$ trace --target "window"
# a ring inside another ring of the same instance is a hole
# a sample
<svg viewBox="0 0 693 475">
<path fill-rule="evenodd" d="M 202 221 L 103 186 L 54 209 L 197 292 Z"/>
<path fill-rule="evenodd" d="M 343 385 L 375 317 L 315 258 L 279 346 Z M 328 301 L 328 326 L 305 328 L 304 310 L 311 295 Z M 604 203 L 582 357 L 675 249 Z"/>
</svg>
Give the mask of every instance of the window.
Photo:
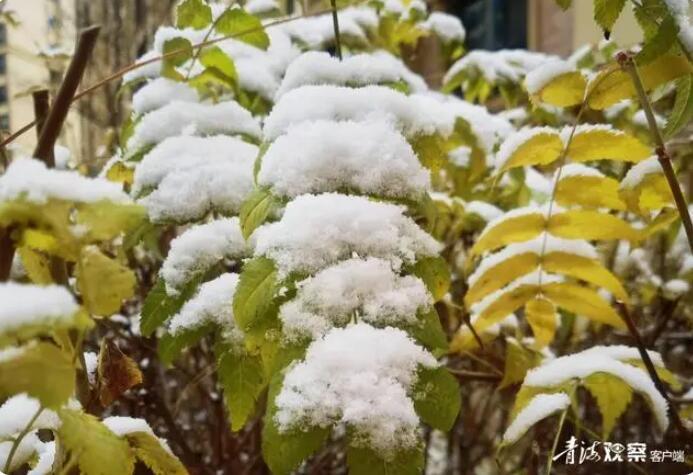
<svg viewBox="0 0 693 475">
<path fill-rule="evenodd" d="M 8 103 L 7 102 L 7 90 L 5 85 L 1 85 L 3 86 L 0 86 L 0 104 Z"/>
<path fill-rule="evenodd" d="M 6 26 L 4 23 L 0 23 L 0 46 L 4 46 L 6 44 L 7 40 L 7 33 Z"/>
<path fill-rule="evenodd" d="M 6 74 L 6 55 L 4 54 L 0 54 L 0 75 L 2 75 Z"/>
<path fill-rule="evenodd" d="M 2 113 L 4 114 L 0 114 L 0 130 L 6 131 L 10 131 L 10 126 L 9 115 L 6 113 Z"/>
<path fill-rule="evenodd" d="M 467 31 L 467 38 L 465 42 L 468 49 L 483 49 L 494 50 L 510 48 L 527 48 L 527 0 L 456 0 L 448 2 L 450 12 L 459 16 L 462 20 Z"/>
</svg>

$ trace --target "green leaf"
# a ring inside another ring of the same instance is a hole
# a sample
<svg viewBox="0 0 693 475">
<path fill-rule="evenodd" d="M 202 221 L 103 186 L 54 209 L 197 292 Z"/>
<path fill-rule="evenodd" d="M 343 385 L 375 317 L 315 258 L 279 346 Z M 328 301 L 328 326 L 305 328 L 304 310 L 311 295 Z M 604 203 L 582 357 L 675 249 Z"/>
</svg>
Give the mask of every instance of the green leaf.
<svg viewBox="0 0 693 475">
<path fill-rule="evenodd" d="M 277 270 L 273 261 L 265 257 L 256 257 L 245 264 L 239 279 L 233 302 L 234 317 L 240 328 L 244 330 L 257 326 L 276 306 L 274 299 L 278 289 Z"/>
<path fill-rule="evenodd" d="M 599 25 L 607 34 L 607 38 L 613 27 L 613 26 L 620 15 L 627 0 L 594 0 L 594 18 Z"/>
<path fill-rule="evenodd" d="M 151 470 L 156 475 L 187 475 L 188 471 L 176 456 L 164 448 L 159 440 L 154 436 L 145 432 L 135 432 L 125 435 L 125 438 L 134 452 L 135 456 Z"/>
<path fill-rule="evenodd" d="M 264 425 L 262 435 L 262 451 L 264 459 L 274 475 L 287 475 L 291 473 L 306 459 L 323 445 L 329 434 L 329 430 L 320 428 L 312 428 L 306 431 L 298 429 L 280 433 L 275 420 L 276 410 L 275 399 L 281 389 L 282 379 L 278 374 L 272 381 L 270 385 L 268 400 L 268 408 L 264 420 Z"/>
<path fill-rule="evenodd" d="M 439 255 L 434 257 L 425 257 L 417 261 L 412 270 L 413 274 L 422 279 L 428 289 L 432 295 L 435 301 L 441 300 L 448 292 L 450 285 L 450 271 L 446 261 Z"/>
<path fill-rule="evenodd" d="M 381 454 L 369 448 L 349 446 L 347 450 L 347 464 L 349 468 L 349 475 L 419 475 L 423 472 L 424 466 L 424 459 L 423 446 L 407 450 L 400 450 L 390 456 L 386 459 L 382 458 Z"/>
<path fill-rule="evenodd" d="M 201 29 L 211 24 L 212 22 L 212 12 L 211 7 L 202 0 L 185 0 L 176 7 L 176 24 L 177 28 L 183 28 L 190 27 L 196 29 Z"/>
<path fill-rule="evenodd" d="M 502 388 L 523 381 L 528 370 L 536 366 L 541 362 L 542 358 L 541 354 L 519 345 L 511 340 L 508 340 L 507 345 L 505 362 L 504 375 L 499 387 Z"/>
<path fill-rule="evenodd" d="M 662 22 L 660 27 L 651 40 L 645 42 L 641 51 L 636 55 L 635 59 L 638 66 L 642 66 L 653 61 L 662 55 L 668 52 L 675 43 L 677 39 L 679 28 L 676 22 L 672 16 L 667 15 Z"/>
<path fill-rule="evenodd" d="M 420 316 L 418 324 L 408 329 L 409 333 L 418 341 L 431 351 L 435 351 L 447 352 L 449 346 L 446 333 L 442 326 L 438 312 L 435 308 L 431 308 L 429 311 L 425 312 Z"/>
<path fill-rule="evenodd" d="M 76 458 L 80 473 L 88 475 L 124 475 L 131 474 L 134 469 L 134 457 L 126 440 L 118 436 L 109 429 L 94 416 L 74 410 L 64 409 L 58 412 L 62 424 L 58 430 L 58 439 L 60 446 L 70 452 L 70 457 Z"/>
<path fill-rule="evenodd" d="M 232 8 L 227 10 L 218 18 L 215 28 L 220 35 L 227 36 L 232 36 L 237 40 L 247 43 L 264 50 L 268 48 L 270 41 L 259 18 L 249 14 L 241 8 Z"/>
<path fill-rule="evenodd" d="M 20 393 L 25 393 L 39 400 L 44 407 L 51 408 L 57 408 L 64 404 L 73 395 L 75 388 L 75 370 L 71 356 L 54 345 L 43 342 L 38 342 L 14 349 L 4 350 L 10 352 L 18 351 L 15 356 L 11 357 L 6 353 L 0 362 L 0 400 Z"/>
<path fill-rule="evenodd" d="M 433 369 L 425 368 L 419 369 L 417 381 L 414 388 L 414 405 L 417 413 L 425 423 L 434 428 L 444 431 L 448 431 L 452 428 L 457 417 L 461 406 L 461 397 L 457 381 L 443 366 Z"/>
<path fill-rule="evenodd" d="M 77 284 L 86 308 L 91 314 L 105 316 L 111 315 L 119 310 L 123 301 L 133 296 L 136 282 L 135 276 L 132 271 L 115 260 L 106 256 L 95 246 L 88 246 L 83 248 L 78 262 L 77 277 Z"/>
<path fill-rule="evenodd" d="M 194 293 L 200 281 L 200 278 L 191 280 L 182 291 L 177 296 L 169 296 L 166 292 L 165 282 L 162 278 L 158 280 L 147 296 L 142 307 L 140 329 L 143 336 L 148 337 L 170 317 L 180 310 L 184 302 L 188 300 Z"/>
<path fill-rule="evenodd" d="M 671 114 L 668 119 L 664 132 L 666 137 L 671 137 L 688 124 L 693 116 L 693 74 L 689 74 L 677 80 L 676 87 L 676 99 Z"/>
<path fill-rule="evenodd" d="M 176 37 L 168 40 L 164 42 L 162 50 L 163 55 L 172 54 L 162 59 L 161 75 L 167 78 L 181 82 L 184 78 L 175 68 L 180 66 L 192 58 L 193 52 L 192 43 L 188 40 L 181 37 Z"/>
<path fill-rule="evenodd" d="M 217 76 L 221 78 L 225 83 L 231 87 L 234 87 L 238 79 L 238 77 L 234 62 L 223 50 L 217 46 L 213 46 L 205 49 L 200 55 L 199 59 L 201 64 L 207 68 L 215 71 Z"/>
<path fill-rule="evenodd" d="M 563 10 L 565 11 L 566 10 L 571 6 L 572 2 L 572 0 L 555 0 L 557 5 Z"/>
<path fill-rule="evenodd" d="M 609 435 L 613 429 L 617 420 L 624 412 L 631 400 L 633 391 L 631 387 L 619 378 L 610 374 L 604 373 L 594 373 L 584 379 L 582 383 L 596 399 L 600 411 L 602 415 L 603 425 L 603 438 L 608 439 Z"/>
<path fill-rule="evenodd" d="M 256 402 L 266 386 L 266 382 L 263 376 L 263 364 L 259 356 L 250 355 L 242 349 L 230 348 L 223 352 L 218 359 L 217 370 L 220 383 L 224 390 L 224 396 L 230 415 L 232 430 L 236 431 L 242 428 L 255 411 Z"/>
<path fill-rule="evenodd" d="M 272 194 L 268 188 L 257 188 L 247 198 L 242 205 L 240 209 L 239 217 L 242 234 L 247 240 L 254 230 L 262 224 L 263 224 L 274 208 L 276 204 L 276 199 Z"/>
</svg>

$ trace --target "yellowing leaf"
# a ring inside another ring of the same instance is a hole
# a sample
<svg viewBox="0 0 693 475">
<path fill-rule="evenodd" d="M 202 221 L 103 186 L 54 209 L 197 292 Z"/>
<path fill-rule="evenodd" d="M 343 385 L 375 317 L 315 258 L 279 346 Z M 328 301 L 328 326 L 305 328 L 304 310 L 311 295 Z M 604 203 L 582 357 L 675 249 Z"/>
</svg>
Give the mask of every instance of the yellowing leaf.
<svg viewBox="0 0 693 475">
<path fill-rule="evenodd" d="M 178 458 L 163 447 L 161 442 L 154 436 L 145 432 L 136 432 L 125 435 L 125 437 L 139 461 L 140 460 L 156 475 L 187 475 L 188 471 Z"/>
<path fill-rule="evenodd" d="M 606 159 L 638 162 L 652 155 L 652 149 L 634 137 L 617 130 L 607 130 L 599 128 L 576 132 L 569 146 L 568 157 L 575 162 L 581 162 Z"/>
<path fill-rule="evenodd" d="M 17 250 L 27 274 L 32 282 L 36 284 L 45 285 L 53 283 L 50 266 L 50 258 L 40 252 L 34 250 L 27 246 L 20 246 Z"/>
<path fill-rule="evenodd" d="M 412 273 L 421 279 L 424 283 L 436 302 L 442 299 L 448 292 L 450 285 L 450 271 L 447 262 L 441 257 L 426 257 L 418 260 L 412 269 Z"/>
<path fill-rule="evenodd" d="M 621 211 L 625 209 L 625 204 L 619 195 L 619 182 L 613 178 L 607 177 L 580 175 L 573 175 L 560 179 L 556 188 L 555 197 L 557 203 L 562 206 L 579 205 L 586 208 L 601 208 L 603 207 Z"/>
<path fill-rule="evenodd" d="M 499 173 L 516 167 L 531 165 L 541 165 L 550 163 L 558 159 L 563 149 L 563 142 L 558 133 L 540 132 L 523 143 L 513 151 L 498 171 Z"/>
<path fill-rule="evenodd" d="M 600 72 L 590 83 L 588 87 L 588 104 L 592 109 L 602 110 L 622 100 L 636 96 L 636 92 L 629 74 L 621 69 L 618 64 L 613 63 Z M 661 85 L 693 71 L 693 67 L 683 55 L 666 54 L 639 68 L 639 72 L 646 90 L 649 91 Z"/>
<path fill-rule="evenodd" d="M 141 206 L 132 204 L 121 204 L 108 201 L 99 201 L 101 202 L 87 204 L 78 206 L 76 216 L 76 221 L 80 224 L 87 226 L 86 235 L 86 239 L 90 241 L 97 240 L 109 240 L 133 230 L 145 220 L 147 215 L 145 208 Z"/>
<path fill-rule="evenodd" d="M 543 88 L 531 97 L 534 102 L 541 102 L 561 107 L 566 107 L 580 104 L 583 100 L 587 84 L 585 77 L 578 71 L 574 71 L 558 75 L 542 87 Z"/>
<path fill-rule="evenodd" d="M 617 277 L 595 260 L 573 254 L 558 252 L 545 255 L 543 266 L 546 271 L 567 275 L 593 284 L 599 287 L 602 287 L 611 292 L 615 297 L 624 302 L 628 302 L 628 295 Z"/>
<path fill-rule="evenodd" d="M 615 216 L 588 210 L 571 210 L 552 215 L 549 220 L 548 231 L 555 236 L 571 239 L 602 240 L 625 239 L 636 243 L 642 236 L 640 232 L 632 227 L 625 221 Z"/>
<path fill-rule="evenodd" d="M 50 343 L 39 342 L 26 345 L 17 349 L 18 353 L 13 357 L 5 357 L 0 363 L 0 398 L 4 399 L 16 394 L 25 393 L 39 400 L 44 407 L 56 409 L 65 403 L 73 395 L 75 388 L 75 369 L 71 355 Z"/>
<path fill-rule="evenodd" d="M 620 379 L 610 374 L 604 373 L 593 373 L 583 380 L 582 383 L 596 399 L 602 417 L 603 437 L 607 439 L 614 427 L 617 419 L 622 415 L 632 398 L 633 391 L 631 387 Z"/>
<path fill-rule="evenodd" d="M 80 473 L 86 474 L 111 475 L 127 475 L 132 473 L 134 469 L 134 457 L 126 440 L 119 437 L 94 416 L 74 410 L 64 409 L 59 412 L 61 424 L 58 430 L 58 439 L 60 446 L 69 452 L 71 457 L 76 458 Z"/>
<path fill-rule="evenodd" d="M 479 333 L 484 331 L 491 326 L 499 322 L 512 313 L 524 305 L 527 301 L 535 296 L 538 290 L 537 285 L 523 285 L 504 293 L 497 299 L 480 312 L 473 325 L 474 329 Z"/>
<path fill-rule="evenodd" d="M 482 298 L 503 287 L 514 280 L 534 270 L 539 265 L 539 259 L 537 255 L 533 253 L 523 253 L 511 257 L 490 268 L 479 277 L 469 289 L 466 294 L 464 299 L 467 306 L 482 299 Z"/>
<path fill-rule="evenodd" d="M 550 301 L 541 297 L 537 297 L 526 303 L 525 310 L 525 316 L 531 328 L 534 335 L 536 346 L 542 348 L 549 344 L 553 340 L 556 330 L 557 314 L 555 305 Z"/>
<path fill-rule="evenodd" d="M 596 292 L 589 288 L 570 283 L 552 283 L 543 285 L 542 290 L 545 296 L 558 306 L 573 313 L 580 315 L 600 323 L 604 323 L 619 328 L 625 328 L 625 324 L 617 312 Z"/>
<path fill-rule="evenodd" d="M 88 246 L 83 249 L 78 263 L 77 280 L 78 287 L 82 295 L 85 306 L 91 314 L 103 316 L 111 315 L 119 310 L 124 300 L 133 296 L 136 280 L 132 271 L 116 261 L 106 256 L 95 246 Z"/>
<path fill-rule="evenodd" d="M 134 180 L 134 169 L 125 164 L 126 163 L 120 161 L 116 161 L 106 172 L 105 177 L 110 181 L 131 185 Z"/>
<path fill-rule="evenodd" d="M 540 354 L 527 348 L 521 346 L 512 340 L 508 340 L 506 350 L 504 373 L 503 379 L 500 383 L 499 388 L 503 388 L 516 383 L 523 381 L 528 370 L 536 366 L 540 363 L 542 358 Z"/>
<path fill-rule="evenodd" d="M 545 220 L 544 215 L 539 211 L 510 218 L 504 220 L 499 223 L 486 227 L 475 243 L 470 252 L 472 256 L 481 254 L 486 251 L 491 251 L 515 242 L 521 242 L 534 238 L 544 231 L 545 225 Z"/>
</svg>

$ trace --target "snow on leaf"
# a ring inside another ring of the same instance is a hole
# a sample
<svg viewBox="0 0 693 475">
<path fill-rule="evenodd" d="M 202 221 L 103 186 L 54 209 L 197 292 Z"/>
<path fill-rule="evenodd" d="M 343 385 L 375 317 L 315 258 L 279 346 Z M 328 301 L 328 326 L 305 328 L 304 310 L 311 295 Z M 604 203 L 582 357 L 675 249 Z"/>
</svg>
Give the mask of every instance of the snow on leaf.
<svg viewBox="0 0 693 475">
<path fill-rule="evenodd" d="M 531 427 L 541 420 L 546 418 L 557 412 L 567 410 L 570 405 L 570 399 L 567 394 L 561 392 L 552 394 L 540 394 L 531 399 L 527 405 L 517 414 L 512 422 L 503 435 L 503 439 L 504 443 L 511 444 L 517 442 L 527 431 Z"/>
</svg>

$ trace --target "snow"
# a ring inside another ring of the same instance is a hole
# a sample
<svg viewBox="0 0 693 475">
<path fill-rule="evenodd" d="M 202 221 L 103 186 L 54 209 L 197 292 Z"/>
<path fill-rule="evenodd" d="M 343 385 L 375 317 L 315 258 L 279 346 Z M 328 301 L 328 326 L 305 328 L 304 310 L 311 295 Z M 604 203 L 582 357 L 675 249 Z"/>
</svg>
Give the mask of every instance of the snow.
<svg viewBox="0 0 693 475">
<path fill-rule="evenodd" d="M 556 130 L 550 127 L 533 127 L 531 128 L 524 128 L 519 130 L 508 137 L 505 140 L 501 145 L 495 159 L 495 168 L 500 171 L 509 161 L 519 148 L 528 141 L 539 135 L 546 134 L 555 136 L 558 135 Z"/>
<path fill-rule="evenodd" d="M 98 366 L 98 355 L 94 352 L 89 351 L 83 353 L 85 366 L 85 370 L 89 381 L 92 385 L 96 384 L 96 378 Z"/>
<path fill-rule="evenodd" d="M 392 328 L 377 329 L 360 322 L 343 329 L 332 329 L 323 339 L 313 342 L 308 348 L 305 360 L 290 367 L 284 379 L 282 389 L 275 399 L 277 410 L 275 417 L 280 431 L 309 426 L 327 427 L 342 423 L 354 432 L 358 444 L 368 446 L 388 459 L 399 449 L 414 448 L 418 442 L 419 419 L 410 396 L 412 388 L 416 381 L 417 367 L 433 368 L 437 366 L 435 358 L 420 346 L 416 345 L 404 331 Z"/>
<path fill-rule="evenodd" d="M 131 199 L 122 190 L 120 185 L 103 179 L 85 177 L 74 171 L 48 169 L 42 161 L 29 158 L 19 158 L 14 160 L 0 178 L 0 202 L 15 200 L 25 200 L 37 204 L 45 204 L 51 199 L 89 203 L 107 200 L 119 203 L 130 203 Z"/>
<path fill-rule="evenodd" d="M 560 181 L 567 178 L 579 176 L 580 177 L 591 177 L 602 178 L 605 176 L 602 172 L 595 168 L 591 167 L 578 163 L 572 163 L 564 165 L 561 169 L 560 176 Z"/>
<path fill-rule="evenodd" d="M 489 203 L 481 201 L 470 201 L 465 204 L 464 207 L 466 213 L 471 213 L 476 214 L 480 217 L 485 221 L 489 222 L 503 215 L 504 211 L 497 207 Z"/>
<path fill-rule="evenodd" d="M 55 169 L 60 170 L 65 170 L 69 169 L 70 165 L 70 161 L 72 157 L 70 150 L 67 147 L 57 144 L 54 147 L 54 155 Z"/>
<path fill-rule="evenodd" d="M 304 45 L 309 49 L 317 50 L 322 49 L 335 42 L 335 33 L 331 14 L 320 15 L 320 16 L 297 18 L 278 27 L 298 43 Z M 367 25 L 364 20 L 369 20 L 361 13 L 355 15 L 346 10 L 338 12 L 340 34 L 343 38 L 347 38 L 367 43 Z"/>
<path fill-rule="evenodd" d="M 691 25 L 689 14 L 689 2 L 685 0 L 664 0 L 670 12 L 674 18 L 679 28 L 678 37 L 681 42 L 689 53 L 693 53 L 693 25 Z"/>
<path fill-rule="evenodd" d="M 411 324 L 416 324 L 418 312 L 426 310 L 432 305 L 432 299 L 423 281 L 416 276 L 401 276 L 394 272 L 389 261 L 376 258 L 347 260 L 322 270 L 315 275 L 298 283 L 296 297 L 280 307 L 279 317 L 283 324 L 283 332 L 289 340 L 307 336 L 317 340 L 334 326 L 343 326 L 353 318 L 377 326 Z"/>
<path fill-rule="evenodd" d="M 249 13 L 255 15 L 274 11 L 280 9 L 278 2 L 275 0 L 250 0 L 244 5 L 244 9 Z"/>
<path fill-rule="evenodd" d="M 549 82 L 562 75 L 577 71 L 574 65 L 569 62 L 562 60 L 551 60 L 543 63 L 536 68 L 532 69 L 525 77 L 525 86 L 528 93 L 532 95 L 540 92 Z"/>
<path fill-rule="evenodd" d="M 0 363 L 8 362 L 20 357 L 28 350 L 34 346 L 34 342 L 31 342 L 26 345 L 19 347 L 16 346 L 8 347 L 0 349 Z"/>
<path fill-rule="evenodd" d="M 341 61 L 325 52 L 314 52 L 305 53 L 297 58 L 289 65 L 276 96 L 277 99 L 292 90 L 309 85 L 329 85 L 357 87 L 378 84 L 394 83 L 403 80 L 409 84 L 412 77 L 418 78 L 410 82 L 413 90 L 420 91 L 427 89 L 424 82 L 410 71 L 401 61 L 390 54 L 383 51 L 369 54 L 359 54 L 347 57 Z"/>
<path fill-rule="evenodd" d="M 180 223 L 198 220 L 213 210 L 225 215 L 237 214 L 242 204 L 253 188 L 253 162 L 216 161 L 216 162 L 199 164 L 197 167 L 168 173 L 154 191 L 138 201 L 147 208 L 150 219 L 154 222 L 175 222 Z"/>
<path fill-rule="evenodd" d="M 573 135 L 573 126 L 565 126 L 560 132 L 560 137 L 564 144 L 567 144 L 572 133 L 574 138 L 582 134 L 594 132 L 607 132 L 616 136 L 621 136 L 625 135 L 623 132 L 615 128 L 609 124 L 578 124 Z"/>
<path fill-rule="evenodd" d="M 668 298 L 678 298 L 684 295 L 689 292 L 690 288 L 689 283 L 682 279 L 671 279 L 664 284 L 663 289 Z"/>
<path fill-rule="evenodd" d="M 639 110 L 633 115 L 632 120 L 634 124 L 645 128 L 649 128 L 649 122 L 646 115 L 645 110 Z M 654 114 L 655 121 L 659 128 L 664 128 L 666 125 L 666 118 L 665 118 L 658 114 Z"/>
<path fill-rule="evenodd" d="M 431 13 L 427 19 L 421 23 L 422 27 L 436 34 L 442 41 L 447 43 L 454 42 L 464 42 L 466 35 L 465 29 L 460 19 L 453 15 L 435 11 Z"/>
<path fill-rule="evenodd" d="M 266 56 L 264 57 L 240 58 L 233 60 L 237 71 L 239 84 L 242 89 L 256 93 L 268 101 L 272 101 L 279 86 L 279 80 L 272 70 L 269 61 Z"/>
<path fill-rule="evenodd" d="M 29 460 L 36 451 L 36 447 L 40 446 L 41 442 L 36 434 L 32 432 L 26 435 L 18 445 L 12 459 L 9 474 L 13 474 L 19 468 Z M 0 466 L 4 467 L 13 445 L 13 441 L 0 442 Z"/>
<path fill-rule="evenodd" d="M 38 453 L 38 459 L 34 467 L 26 473 L 28 475 L 47 475 L 51 473 L 56 453 L 56 442 L 54 441 L 39 444 L 36 448 Z"/>
<path fill-rule="evenodd" d="M 35 415 L 41 406 L 38 400 L 28 396 L 22 393 L 11 397 L 4 402 L 0 408 L 0 440 L 10 439 L 25 429 L 29 422 Z M 56 413 L 50 410 L 44 409 L 32 425 L 32 429 L 47 428 L 56 428 L 61 424 Z"/>
<path fill-rule="evenodd" d="M 135 150 L 158 143 L 169 137 L 180 135 L 212 135 L 216 134 L 245 135 L 255 138 L 259 138 L 261 133 L 259 124 L 248 111 L 235 102 L 229 101 L 213 104 L 191 103 L 174 100 L 162 107 L 143 116 L 136 126 L 134 132 L 127 145 L 128 149 Z"/>
<path fill-rule="evenodd" d="M 417 12 L 424 15 L 427 11 L 426 3 L 422 0 L 384 0 L 383 5 L 383 12 L 392 13 L 402 16 L 402 19 L 410 19 L 412 12 Z"/>
<path fill-rule="evenodd" d="M 541 420 L 557 412 L 565 410 L 570 406 L 570 399 L 568 395 L 562 392 L 551 394 L 540 394 L 532 398 L 528 404 L 517 415 L 505 432 L 503 436 L 504 443 L 512 444 L 518 440 L 526 433 L 528 429 Z"/>
<path fill-rule="evenodd" d="M 532 191 L 536 193 L 546 195 L 547 197 L 552 194 L 553 184 L 546 176 L 535 169 L 534 167 L 529 166 L 525 168 L 525 185 Z"/>
<path fill-rule="evenodd" d="M 134 175 L 133 192 L 136 196 L 149 188 L 156 187 L 168 174 L 193 170 L 198 167 L 215 163 L 227 162 L 241 165 L 253 163 L 258 154 L 258 147 L 236 138 L 222 135 L 217 135 L 206 137 L 180 136 L 166 138 L 145 155 L 142 160 L 137 166 Z"/>
<path fill-rule="evenodd" d="M 193 103 L 199 100 L 196 90 L 184 83 L 161 77 L 151 80 L 137 91 L 133 96 L 132 101 L 132 107 L 134 112 L 138 115 L 146 113 L 159 108 L 174 100 L 182 102 L 188 102 Z"/>
<path fill-rule="evenodd" d="M 663 175 L 663 170 L 656 156 L 653 156 L 645 160 L 641 161 L 630 168 L 624 178 L 621 182 L 620 187 L 622 189 L 634 189 L 639 185 L 650 175 L 655 174 L 659 174 Z"/>
<path fill-rule="evenodd" d="M 169 295 L 177 295 L 187 282 L 205 273 L 215 265 L 226 259 L 237 259 L 248 256 L 251 252 L 250 247 L 242 237 L 238 217 L 221 219 L 189 228 L 171 242 L 170 249 L 160 271 L 162 277 L 166 283 L 166 290 Z"/>
<path fill-rule="evenodd" d="M 120 416 L 110 416 L 102 420 L 102 423 L 113 433 L 120 437 L 130 434 L 141 432 L 151 435 L 155 434 L 147 422 L 143 419 Z"/>
<path fill-rule="evenodd" d="M 0 330 L 0 334 L 13 331 L 27 325 L 58 325 L 71 321 L 79 308 L 73 297 L 66 288 L 57 285 L 41 286 L 8 282 L 0 284 Z"/>
<path fill-rule="evenodd" d="M 323 119 L 328 120 L 352 120 L 356 121 L 380 119 L 392 122 L 408 137 L 416 135 L 432 135 L 437 133 L 446 136 L 452 133 L 454 121 L 447 109 L 430 97 L 420 96 L 408 96 L 383 86 L 368 86 L 360 88 L 352 88 L 337 86 L 305 86 L 289 91 L 281 97 L 267 118 L 264 125 L 265 139 L 271 141 L 287 131 L 290 126 L 299 123 Z"/>
<path fill-rule="evenodd" d="M 163 52 L 163 48 L 166 41 L 176 38 L 183 38 L 188 40 L 193 45 L 203 42 L 208 33 L 209 29 L 208 28 L 200 29 L 194 29 L 189 27 L 181 29 L 171 26 L 160 26 L 155 33 L 153 44 L 153 48 L 156 52 L 161 53 Z"/>
<path fill-rule="evenodd" d="M 262 159 L 262 166 L 258 175 L 258 185 L 271 186 L 273 193 L 279 196 L 294 197 L 301 194 L 347 189 L 383 197 L 398 198 L 419 198 L 429 188 L 430 174 L 420 163 L 409 143 L 389 122 L 372 120 L 361 122 L 346 121 L 342 122 L 319 120 L 288 127 L 287 133 L 274 140 Z"/>
<path fill-rule="evenodd" d="M 548 205 L 540 206 L 529 205 L 524 207 L 512 209 L 506 212 L 502 215 L 494 219 L 487 224 L 480 235 L 477 241 L 483 239 L 485 235 L 491 231 L 494 228 L 507 221 L 526 216 L 536 214 L 546 217 L 548 215 L 549 207 Z M 561 211 L 560 207 L 554 204 L 551 213 L 556 214 Z"/>
<path fill-rule="evenodd" d="M 635 390 L 644 395 L 650 403 L 659 427 L 663 431 L 668 426 L 667 403 L 644 370 L 621 361 L 608 354 L 608 350 L 594 351 L 587 351 L 558 358 L 533 369 L 528 372 L 524 381 L 524 386 L 541 387 L 553 387 L 575 378 L 583 379 L 594 373 L 608 373 L 621 379 Z M 619 348 L 618 352 L 624 351 Z"/>
<path fill-rule="evenodd" d="M 198 328 L 210 323 L 218 324 L 232 336 L 234 341 L 242 339 L 242 335 L 238 338 L 240 331 L 235 327 L 232 303 L 239 278 L 238 274 L 232 273 L 226 273 L 211 281 L 202 284 L 193 298 L 186 302 L 178 313 L 171 318 L 169 325 L 169 332 L 174 335 L 184 331 Z"/>
<path fill-rule="evenodd" d="M 327 193 L 319 195 L 301 195 L 288 204 L 280 221 L 264 226 L 256 231 L 256 242 L 255 255 L 267 256 L 275 261 L 281 274 L 286 275 L 294 271 L 313 272 L 354 255 L 378 257 L 388 260 L 396 269 L 404 263 L 414 263 L 418 257 L 436 255 L 440 249 L 440 244 L 417 226 L 412 219 L 404 215 L 405 208 L 391 204 L 372 201 L 364 197 Z"/>
<path fill-rule="evenodd" d="M 469 53 L 452 65 L 444 77 L 444 84 L 463 71 L 470 69 L 475 70 L 490 82 L 494 83 L 498 80 L 517 82 L 530 71 L 535 69 L 545 62 L 557 58 L 546 54 L 517 49 L 519 50 L 502 50 L 496 51 L 474 50 Z"/>
<path fill-rule="evenodd" d="M 497 265 L 513 257 L 520 255 L 529 253 L 540 256 L 543 250 L 545 255 L 557 252 L 570 254 L 592 259 L 598 259 L 598 253 L 592 245 L 584 240 L 578 240 L 558 238 L 546 233 L 542 233 L 534 239 L 520 243 L 511 244 L 500 251 L 485 258 L 481 262 L 474 272 L 469 276 L 468 281 L 469 286 L 473 286 L 481 276 Z"/>
<path fill-rule="evenodd" d="M 601 356 L 615 359 L 622 362 L 637 361 L 642 360 L 638 349 L 634 347 L 629 347 L 625 345 L 597 345 L 581 352 L 583 354 Z M 654 365 L 660 367 L 664 367 L 664 363 L 661 354 L 652 350 L 647 350 L 647 352 Z"/>
<path fill-rule="evenodd" d="M 469 146 L 460 146 L 448 152 L 448 158 L 453 165 L 463 168 L 469 167 L 471 158 L 472 150 Z"/>
</svg>

